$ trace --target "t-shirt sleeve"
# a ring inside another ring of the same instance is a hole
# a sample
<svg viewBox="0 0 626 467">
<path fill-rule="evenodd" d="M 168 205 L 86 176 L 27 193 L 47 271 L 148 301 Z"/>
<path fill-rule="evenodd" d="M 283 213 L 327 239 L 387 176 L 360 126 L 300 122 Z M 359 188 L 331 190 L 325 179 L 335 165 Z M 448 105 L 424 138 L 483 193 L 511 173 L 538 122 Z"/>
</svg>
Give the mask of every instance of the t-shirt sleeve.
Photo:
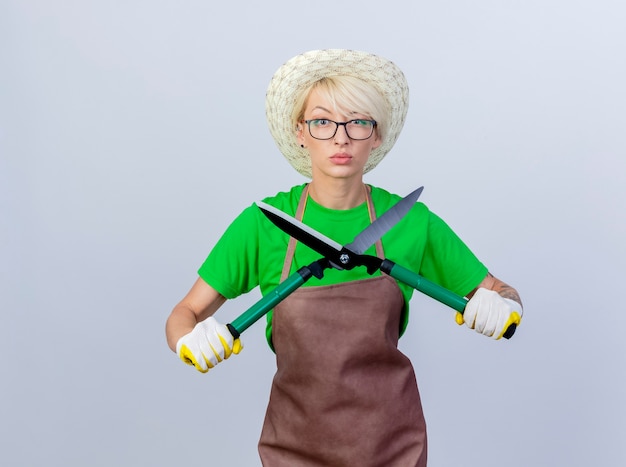
<svg viewBox="0 0 626 467">
<path fill-rule="evenodd" d="M 430 211 L 427 238 L 421 268 L 421 274 L 425 277 L 462 296 L 466 296 L 470 292 L 483 280 L 487 273 L 487 269 L 467 246 L 443 220 L 435 214 Z"/>
<path fill-rule="evenodd" d="M 213 248 L 198 271 L 199 276 L 212 287 L 229 300 L 248 292 L 258 285 L 259 281 L 258 274 L 258 249 L 259 235 L 257 210 L 253 205 L 243 211 L 229 226 Z"/>
</svg>

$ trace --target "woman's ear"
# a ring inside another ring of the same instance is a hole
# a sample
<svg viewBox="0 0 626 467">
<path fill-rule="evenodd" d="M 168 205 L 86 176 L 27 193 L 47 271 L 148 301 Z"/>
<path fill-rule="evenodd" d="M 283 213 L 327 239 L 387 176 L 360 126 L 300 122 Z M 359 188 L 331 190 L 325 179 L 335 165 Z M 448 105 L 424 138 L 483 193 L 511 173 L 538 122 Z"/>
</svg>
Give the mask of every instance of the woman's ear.
<svg viewBox="0 0 626 467">
<path fill-rule="evenodd" d="M 375 149 L 379 147 L 382 143 L 383 142 L 381 137 L 379 136 L 377 132 L 375 132 L 375 138 L 372 144 L 372 149 Z"/>
<path fill-rule="evenodd" d="M 303 125 L 299 122 L 296 129 L 296 135 L 298 144 L 302 147 L 304 147 L 304 136 Z"/>
</svg>

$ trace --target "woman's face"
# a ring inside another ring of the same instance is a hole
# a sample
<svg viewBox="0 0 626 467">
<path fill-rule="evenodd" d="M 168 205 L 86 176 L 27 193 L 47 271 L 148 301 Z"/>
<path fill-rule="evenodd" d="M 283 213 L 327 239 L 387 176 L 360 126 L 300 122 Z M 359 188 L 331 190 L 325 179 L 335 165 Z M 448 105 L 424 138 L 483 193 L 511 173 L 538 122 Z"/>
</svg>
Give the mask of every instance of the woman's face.
<svg viewBox="0 0 626 467">
<path fill-rule="evenodd" d="M 312 137 L 306 123 L 302 122 L 298 125 L 297 141 L 308 150 L 311 160 L 313 179 L 323 176 L 338 178 L 362 177 L 364 167 L 372 150 L 380 146 L 381 141 L 375 130 L 370 138 L 363 140 L 352 140 L 347 135 L 345 127 L 340 125 L 337 129 L 335 136 L 327 140 L 320 140 Z M 370 116 L 358 113 L 352 113 L 348 115 L 332 110 L 332 106 L 324 96 L 314 89 L 309 96 L 304 113 L 304 120 L 321 119 L 327 119 L 339 122 L 357 119 L 370 119 Z"/>
</svg>

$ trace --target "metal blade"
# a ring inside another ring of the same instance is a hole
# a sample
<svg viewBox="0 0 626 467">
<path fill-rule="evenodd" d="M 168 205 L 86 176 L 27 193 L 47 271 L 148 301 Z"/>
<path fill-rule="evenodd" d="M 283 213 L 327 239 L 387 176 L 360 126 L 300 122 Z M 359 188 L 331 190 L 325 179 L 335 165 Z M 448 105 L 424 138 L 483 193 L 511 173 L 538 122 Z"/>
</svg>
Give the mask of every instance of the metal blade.
<svg viewBox="0 0 626 467">
<path fill-rule="evenodd" d="M 271 221 L 282 230 L 322 255 L 327 258 L 335 258 L 342 249 L 340 244 L 318 232 L 310 227 L 276 208 L 263 202 L 259 201 L 255 203 L 269 219 Z"/>
<path fill-rule="evenodd" d="M 419 197 L 424 187 L 422 186 L 407 195 L 374 221 L 364 230 L 349 244 L 344 247 L 349 250 L 357 254 L 362 254 L 375 243 L 404 217 L 413 206 Z"/>
</svg>

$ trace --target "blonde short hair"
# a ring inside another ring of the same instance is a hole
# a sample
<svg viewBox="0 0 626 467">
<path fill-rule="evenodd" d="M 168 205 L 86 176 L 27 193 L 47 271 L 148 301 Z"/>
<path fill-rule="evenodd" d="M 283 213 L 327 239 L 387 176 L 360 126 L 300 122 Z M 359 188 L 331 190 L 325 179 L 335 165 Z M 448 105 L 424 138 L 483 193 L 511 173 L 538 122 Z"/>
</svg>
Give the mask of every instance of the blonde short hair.
<svg viewBox="0 0 626 467">
<path fill-rule="evenodd" d="M 293 108 L 292 119 L 294 130 L 303 119 L 309 96 L 315 90 L 331 103 L 333 111 L 343 114 L 348 118 L 353 113 L 363 114 L 377 122 L 376 130 L 379 137 L 383 142 L 387 132 L 390 109 L 387 101 L 374 86 L 358 78 L 350 76 L 336 76 L 334 77 L 325 77 L 313 83 L 302 91 L 297 97 Z"/>
</svg>

